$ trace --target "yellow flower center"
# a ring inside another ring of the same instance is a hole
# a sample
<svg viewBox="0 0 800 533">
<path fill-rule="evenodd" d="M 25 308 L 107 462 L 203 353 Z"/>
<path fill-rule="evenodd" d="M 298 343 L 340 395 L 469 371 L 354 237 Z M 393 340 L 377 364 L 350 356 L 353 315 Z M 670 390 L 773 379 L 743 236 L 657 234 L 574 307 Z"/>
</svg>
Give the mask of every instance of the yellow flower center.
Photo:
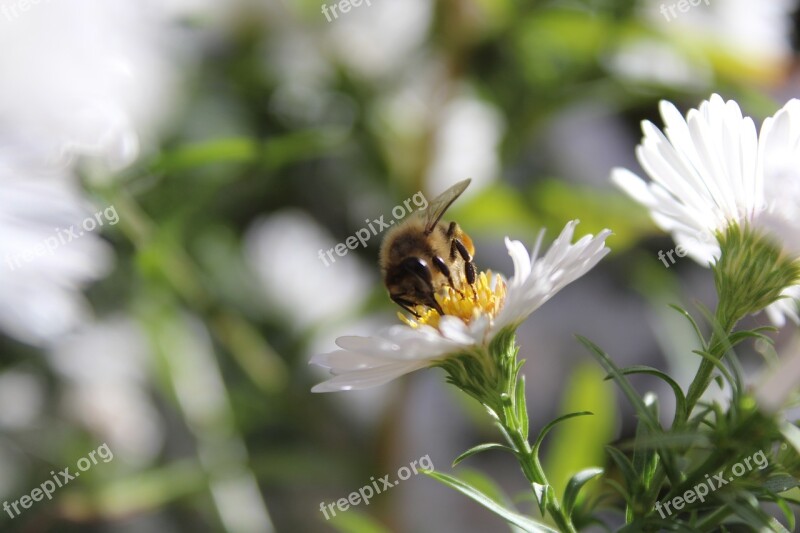
<svg viewBox="0 0 800 533">
<path fill-rule="evenodd" d="M 492 271 L 486 271 L 479 274 L 474 284 L 470 285 L 463 281 L 461 291 L 447 286 L 440 292 L 434 295 L 445 315 L 450 315 L 458 317 L 468 324 L 482 315 L 487 315 L 491 318 L 495 317 L 503 305 L 506 293 L 506 282 L 497 274 L 492 281 Z M 413 328 L 417 328 L 423 325 L 428 325 L 435 328 L 439 327 L 440 315 L 436 310 L 418 304 L 413 310 L 420 316 L 408 316 L 398 311 L 399 319 Z"/>
</svg>

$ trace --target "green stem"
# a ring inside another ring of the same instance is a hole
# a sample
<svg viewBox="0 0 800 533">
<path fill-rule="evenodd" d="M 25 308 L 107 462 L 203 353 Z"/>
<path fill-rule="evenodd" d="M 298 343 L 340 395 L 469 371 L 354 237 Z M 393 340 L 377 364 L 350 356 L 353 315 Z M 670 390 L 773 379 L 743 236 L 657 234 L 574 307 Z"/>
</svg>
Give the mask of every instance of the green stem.
<svg viewBox="0 0 800 533">
<path fill-rule="evenodd" d="M 717 310 L 715 328 L 706 349 L 717 362 L 723 358 L 729 347 L 728 339 L 738 319 L 730 317 L 722 310 L 726 307 L 721 302 Z M 688 390 L 686 401 L 685 419 L 688 419 L 692 411 L 710 384 L 715 366 L 711 360 L 703 359 L 693 380 Z"/>
<path fill-rule="evenodd" d="M 695 530 L 706 532 L 716 531 L 720 526 L 724 518 L 731 514 L 731 509 L 727 506 L 723 506 L 705 516 L 694 525 Z"/>
<path fill-rule="evenodd" d="M 529 482 L 549 488 L 550 485 L 537 455 L 534 453 L 515 416 L 509 416 L 507 409 L 501 409 L 498 418 L 515 451 L 522 470 Z M 545 495 L 546 504 L 545 508 L 562 533 L 577 533 L 570 518 L 564 511 L 555 495 L 549 490 L 550 494 Z M 515 379 L 508 394 L 507 398 L 514 398 Z"/>
</svg>

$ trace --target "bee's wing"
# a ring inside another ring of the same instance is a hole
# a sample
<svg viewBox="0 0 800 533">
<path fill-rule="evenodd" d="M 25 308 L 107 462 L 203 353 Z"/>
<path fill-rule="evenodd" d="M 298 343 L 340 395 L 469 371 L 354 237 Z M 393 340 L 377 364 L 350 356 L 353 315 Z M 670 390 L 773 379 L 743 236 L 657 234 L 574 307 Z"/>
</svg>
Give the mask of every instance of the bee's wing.
<svg viewBox="0 0 800 533">
<path fill-rule="evenodd" d="M 429 234 L 433 229 L 442 217 L 451 204 L 460 196 L 470 183 L 472 179 L 466 179 L 452 186 L 433 200 L 429 205 L 423 215 L 423 219 L 425 224 L 425 233 Z"/>
</svg>

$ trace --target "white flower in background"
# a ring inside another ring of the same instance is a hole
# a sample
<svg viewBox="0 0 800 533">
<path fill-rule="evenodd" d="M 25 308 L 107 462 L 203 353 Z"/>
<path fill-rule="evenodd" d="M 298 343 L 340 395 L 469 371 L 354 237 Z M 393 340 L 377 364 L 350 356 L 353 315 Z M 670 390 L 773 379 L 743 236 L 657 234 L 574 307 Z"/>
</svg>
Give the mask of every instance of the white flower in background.
<svg viewBox="0 0 800 533">
<path fill-rule="evenodd" d="M 55 339 L 88 319 L 88 310 L 80 290 L 109 272 L 109 249 L 94 235 L 83 236 L 16 268 L 15 256 L 37 250 L 60 229 L 76 226 L 93 213 L 76 186 L 74 162 L 79 157 L 87 156 L 104 163 L 111 172 L 130 164 L 139 154 L 141 144 L 154 141 L 157 126 L 170 109 L 177 70 L 174 49 L 166 46 L 174 36 L 168 16 L 186 12 L 190 5 L 198 7 L 208 0 L 192 0 L 163 4 L 152 2 L 131 3 L 118 0 L 73 0 L 69 2 L 26 3 L 6 2 L 0 15 L 0 46 L 8 52 L 0 56 L 3 82 L 0 86 L 0 277 L 0 330 L 23 342 L 38 344 Z"/>
<path fill-rule="evenodd" d="M 712 264 L 720 257 L 720 246 L 715 235 L 731 226 L 747 226 L 771 236 L 792 257 L 799 257 L 800 210 L 800 101 L 791 101 L 773 117 L 765 120 L 759 136 L 752 118 L 744 117 L 736 101 L 725 102 L 719 95 L 714 95 L 697 109 L 690 110 L 685 119 L 671 102 L 662 102 L 660 108 L 665 125 L 663 132 L 647 120 L 642 125 L 644 137 L 636 152 L 639 162 L 652 180 L 647 183 L 627 169 L 614 169 L 612 180 L 633 198 L 648 208 L 655 223 L 672 236 L 695 260 L 704 265 Z M 798 321 L 797 305 L 791 297 L 772 304 L 767 310 L 772 320 L 781 326 L 786 315 Z M 796 285 L 783 293 L 788 296 L 798 296 Z"/>
<path fill-rule="evenodd" d="M 654 3 L 646 7 L 646 17 L 657 29 L 676 41 L 697 45 L 707 43 L 715 48 L 726 50 L 747 64 L 767 72 L 781 69 L 791 60 L 792 54 L 791 34 L 793 26 L 792 15 L 797 6 L 797 0 L 771 0 L 767 2 L 753 2 L 749 0 L 705 0 L 696 6 L 690 6 L 686 12 L 681 12 L 677 7 L 677 3 Z M 674 6 L 674 15 L 670 10 L 670 6 Z"/>
<path fill-rule="evenodd" d="M 324 47 L 337 55 L 340 60 L 359 74 L 370 77 L 378 77 L 396 73 L 425 43 L 433 17 L 433 3 L 427 0 L 371 0 L 371 6 L 365 2 L 334 19 L 328 23 L 324 15 L 320 13 L 321 24 L 326 25 L 329 31 Z"/>
<path fill-rule="evenodd" d="M 500 171 L 499 148 L 505 129 L 502 115 L 491 105 L 475 98 L 462 96 L 447 103 L 441 115 L 437 117 L 437 128 L 434 143 L 434 155 L 426 181 L 431 189 L 443 189 L 452 182 L 452 176 L 468 176 L 476 183 L 476 191 L 495 180 Z"/>
<path fill-rule="evenodd" d="M 705 0 L 696 6 L 691 6 L 685 13 L 675 8 L 676 16 L 672 16 L 669 10 L 670 3 L 654 3 L 648 9 L 648 16 L 660 29 L 678 38 L 690 33 L 714 39 L 728 48 L 739 53 L 742 57 L 757 60 L 775 62 L 787 61 L 791 56 L 792 50 L 790 37 L 793 25 L 791 17 L 797 5 L 797 0 L 771 0 L 767 2 L 753 2 L 749 0 Z M 663 13 L 662 5 L 666 5 L 667 16 Z"/>
<path fill-rule="evenodd" d="M 609 70 L 617 77 L 640 83 L 651 83 L 674 87 L 682 87 L 690 90 L 708 86 L 713 79 L 713 71 L 710 64 L 701 57 L 695 57 L 690 61 L 678 50 L 669 43 L 651 38 L 640 38 L 626 44 L 619 50 L 604 60 Z"/>
<path fill-rule="evenodd" d="M 69 2 L 49 2 L 31 6 L 14 18 L 0 17 L 0 47 L 10 52 L 0 55 L 0 69 L 4 80 L 0 88 L 0 116 L 4 117 L 2 128 L 8 128 L 38 147 L 52 162 L 62 162 L 76 155 L 88 155 L 102 157 L 112 169 L 128 165 L 139 153 L 139 135 L 154 129 L 155 122 L 169 110 L 173 75 L 164 50 L 165 41 L 164 22 L 151 4 L 126 2 L 119 0 L 73 0 Z"/>
<path fill-rule="evenodd" d="M 313 392 L 328 392 L 359 389 L 381 385 L 410 372 L 435 365 L 452 355 L 483 350 L 499 332 L 507 328 L 515 328 L 565 286 L 582 276 L 597 264 L 610 250 L 604 244 L 611 231 L 605 230 L 596 236 L 586 235 L 575 243 L 571 242 L 577 221 L 571 221 L 564 229 L 546 253 L 540 257 L 541 235 L 530 256 L 521 242 L 506 239 L 506 245 L 514 265 L 514 276 L 506 282 L 498 275 L 493 277 L 491 272 L 480 273 L 473 289 L 469 285 L 461 294 L 449 288 L 446 295 L 438 294 L 437 299 L 445 313 L 442 317 L 435 310 L 418 307 L 421 316 L 415 319 L 400 314 L 405 324 L 391 326 L 370 337 L 347 336 L 338 338 L 336 342 L 341 349 L 313 357 L 310 363 L 328 368 L 335 377 L 314 387 Z"/>
<path fill-rule="evenodd" d="M 47 394 L 47 384 L 42 376 L 19 368 L 0 372 L 0 428 L 6 431 L 33 429 L 40 420 L 45 409 Z M 2 485 L 0 485 L 0 492 L 2 492 Z"/>
<path fill-rule="evenodd" d="M 606 62 L 610 70 L 619 76 L 633 81 L 682 86 L 691 89 L 709 85 L 713 81 L 715 64 L 728 75 L 763 80 L 782 76 L 793 57 L 791 34 L 793 27 L 792 16 L 797 4 L 797 0 L 773 0 L 761 2 L 746 0 L 702 0 L 696 5 L 684 2 L 653 2 L 642 5 L 642 18 L 653 27 L 658 37 L 634 37 L 624 42 L 620 50 L 611 55 Z M 719 61 L 720 55 L 726 55 L 728 59 Z M 679 8 L 682 3 L 684 11 Z"/>
<path fill-rule="evenodd" d="M 769 412 L 774 412 L 783 410 L 792 396 L 797 394 L 800 377 L 800 335 L 796 334 L 792 340 L 784 347 L 780 362 L 773 368 L 769 368 L 763 372 L 753 389 L 753 394 L 758 401 L 760 407 Z M 787 416 L 786 419 L 795 419 L 795 416 Z"/>
<path fill-rule="evenodd" d="M 348 309 L 353 310 L 364 300 L 373 284 L 373 276 L 362 264 L 355 250 L 347 250 L 347 255 L 341 256 L 333 254 L 334 262 L 327 258 L 327 265 L 321 260 L 319 254 L 335 247 L 337 242 L 315 221 L 302 211 L 286 209 L 275 213 L 254 223 L 246 233 L 244 246 L 246 257 L 252 271 L 256 273 L 264 290 L 264 295 L 269 306 L 276 308 L 277 314 L 287 315 L 287 322 L 296 325 L 301 329 L 342 317 Z M 367 244 L 377 247 L 380 243 L 378 237 L 373 237 L 374 241 Z M 348 236 L 342 236 L 342 242 Z"/>
<path fill-rule="evenodd" d="M 89 324 L 75 334 L 65 337 L 47 353 L 51 365 L 65 380 L 64 400 L 62 404 L 68 415 L 77 420 L 109 444 L 111 448 L 131 462 L 148 463 L 160 452 L 164 437 L 163 423 L 147 391 L 151 370 L 148 340 L 137 324 L 125 317 L 116 317 Z"/>
<path fill-rule="evenodd" d="M 35 345 L 41 345 L 62 335 L 89 318 L 90 312 L 80 291 L 88 284 L 102 277 L 108 272 L 111 262 L 110 249 L 97 235 L 88 233 L 53 250 L 47 246 L 58 236 L 57 229 L 66 230 L 73 226 L 78 227 L 83 220 L 92 216 L 91 208 L 61 175 L 32 178 L 28 176 L 11 177 L 0 165 L 0 329 L 18 340 Z"/>
</svg>

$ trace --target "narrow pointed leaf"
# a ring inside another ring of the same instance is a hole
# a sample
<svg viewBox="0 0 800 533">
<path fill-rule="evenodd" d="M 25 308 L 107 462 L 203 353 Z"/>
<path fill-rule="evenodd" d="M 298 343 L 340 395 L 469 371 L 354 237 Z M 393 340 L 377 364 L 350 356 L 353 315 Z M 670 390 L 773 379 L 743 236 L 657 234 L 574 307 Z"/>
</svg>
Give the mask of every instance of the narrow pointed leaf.
<svg viewBox="0 0 800 533">
<path fill-rule="evenodd" d="M 663 372 L 652 367 L 641 365 L 636 365 L 619 370 L 624 375 L 644 374 L 654 376 L 659 378 L 669 385 L 672 389 L 676 399 L 676 410 L 675 419 L 678 420 L 679 413 L 684 413 L 685 409 L 686 399 L 681 387 L 675 380 Z M 605 379 L 613 379 L 613 375 L 609 374 Z"/>
<path fill-rule="evenodd" d="M 501 517 L 510 523 L 529 533 L 558 533 L 557 531 L 544 524 L 506 508 L 473 487 L 454 477 L 439 472 L 431 471 L 425 474 L 448 486 L 462 493 Z"/>
<path fill-rule="evenodd" d="M 520 423 L 522 435 L 527 439 L 529 430 L 529 421 L 527 409 L 526 395 L 525 393 L 526 387 L 525 376 L 523 375 L 518 382 L 515 393 L 515 404 L 517 419 Z"/>
<path fill-rule="evenodd" d="M 695 332 L 700 342 L 704 349 L 707 348 L 705 339 L 697 323 L 688 311 L 685 310 L 679 306 L 672 304 L 668 306 L 677 311 L 685 317 L 689 321 Z"/>
<path fill-rule="evenodd" d="M 639 417 L 647 422 L 651 429 L 660 429 L 658 421 L 654 419 L 651 412 L 645 405 L 641 397 L 631 385 L 621 371 L 606 353 L 596 345 L 586 338 L 578 335 L 577 338 L 590 352 L 594 354 L 607 373 L 611 375 L 631 403 Z"/>
<path fill-rule="evenodd" d="M 543 427 L 538 436 L 533 446 L 533 453 L 536 454 L 548 432 L 558 424 L 568 419 L 580 416 L 589 416 L 595 414 L 589 411 L 582 411 L 580 412 L 568 413 L 553 420 Z"/>
<path fill-rule="evenodd" d="M 514 450 L 504 445 L 497 443 L 485 443 L 473 447 L 461 454 L 453 461 L 452 466 L 454 467 L 467 458 L 484 451 L 495 449 L 504 450 L 515 454 Z"/>
<path fill-rule="evenodd" d="M 606 449 L 609 454 L 619 468 L 626 483 L 626 488 L 629 493 L 636 493 L 636 489 L 638 484 L 638 476 L 631 462 L 626 455 L 617 449 L 611 446 L 607 446 Z"/>
<path fill-rule="evenodd" d="M 563 501 L 563 506 L 568 515 L 571 515 L 581 489 L 589 481 L 602 474 L 604 470 L 598 467 L 594 467 L 583 470 L 574 475 L 569 481 L 565 490 Z"/>
</svg>

